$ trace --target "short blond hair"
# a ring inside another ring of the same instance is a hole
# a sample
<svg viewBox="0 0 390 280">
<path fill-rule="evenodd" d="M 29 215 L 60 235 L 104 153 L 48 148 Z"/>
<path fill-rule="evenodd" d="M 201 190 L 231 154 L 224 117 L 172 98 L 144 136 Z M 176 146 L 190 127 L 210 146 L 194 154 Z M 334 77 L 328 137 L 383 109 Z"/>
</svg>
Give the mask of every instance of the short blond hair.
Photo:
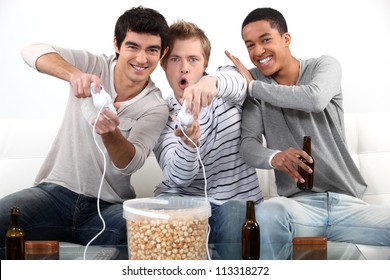
<svg viewBox="0 0 390 280">
<path fill-rule="evenodd" d="M 190 22 L 187 22 L 183 20 L 178 20 L 172 24 L 171 23 L 169 35 L 170 39 L 168 44 L 169 48 L 167 54 L 162 58 L 161 63 L 163 67 L 165 66 L 173 48 L 174 43 L 177 39 L 184 40 L 195 38 L 199 39 L 201 43 L 203 54 L 206 64 L 208 63 L 210 57 L 211 51 L 211 44 L 209 40 L 204 31 L 195 24 Z"/>
</svg>

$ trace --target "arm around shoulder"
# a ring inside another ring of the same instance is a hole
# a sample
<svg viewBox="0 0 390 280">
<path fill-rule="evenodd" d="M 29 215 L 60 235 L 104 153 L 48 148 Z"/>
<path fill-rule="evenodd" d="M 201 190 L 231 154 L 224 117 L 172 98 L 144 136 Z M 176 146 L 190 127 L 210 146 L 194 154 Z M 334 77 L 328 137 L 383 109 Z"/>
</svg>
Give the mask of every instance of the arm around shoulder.
<svg viewBox="0 0 390 280">
<path fill-rule="evenodd" d="M 249 89 L 249 93 L 252 97 L 266 102 L 278 107 L 316 113 L 323 111 L 332 99 L 338 99 L 342 98 L 341 89 L 341 69 L 340 65 L 336 59 L 330 56 L 321 56 L 321 57 L 301 61 L 301 66 L 300 75 L 296 85 L 287 85 L 277 84 L 272 78 L 263 76 L 258 69 L 250 70 L 255 79 L 250 84 Z"/>
</svg>

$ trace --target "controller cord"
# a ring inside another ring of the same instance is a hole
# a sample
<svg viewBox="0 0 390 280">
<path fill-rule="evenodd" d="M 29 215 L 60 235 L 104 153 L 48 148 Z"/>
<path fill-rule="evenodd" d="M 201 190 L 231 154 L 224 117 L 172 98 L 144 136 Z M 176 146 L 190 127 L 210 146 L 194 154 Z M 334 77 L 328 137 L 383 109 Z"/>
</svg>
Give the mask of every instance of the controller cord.
<svg viewBox="0 0 390 280">
<path fill-rule="evenodd" d="M 179 120 L 179 126 L 183 134 L 195 147 L 197 152 L 198 158 L 202 168 L 204 180 L 205 183 L 204 188 L 205 199 L 208 203 L 207 186 L 207 178 L 204 165 L 202 160 L 201 157 L 199 148 L 197 144 L 186 134 L 181 125 L 180 118 Z M 207 256 L 210 261 L 211 259 L 208 246 L 208 242 L 211 229 L 209 224 L 208 223 L 208 228 L 206 240 L 206 245 L 205 243 L 206 248 Z"/>
<path fill-rule="evenodd" d="M 107 103 L 107 101 L 106 101 L 99 110 L 96 120 L 94 121 L 93 128 L 93 135 L 94 141 L 100 153 L 102 154 L 103 158 L 103 171 L 100 183 L 97 199 L 97 208 L 98 214 L 102 222 L 103 226 L 103 227 L 100 232 L 91 239 L 85 247 L 84 252 L 83 258 L 85 261 L 88 247 L 98 236 L 104 232 L 106 225 L 104 219 L 101 214 L 100 209 L 100 200 L 101 192 L 106 172 L 106 157 L 103 150 L 100 147 L 97 141 L 96 136 L 96 125 L 100 115 L 102 111 L 105 107 Z"/>
</svg>

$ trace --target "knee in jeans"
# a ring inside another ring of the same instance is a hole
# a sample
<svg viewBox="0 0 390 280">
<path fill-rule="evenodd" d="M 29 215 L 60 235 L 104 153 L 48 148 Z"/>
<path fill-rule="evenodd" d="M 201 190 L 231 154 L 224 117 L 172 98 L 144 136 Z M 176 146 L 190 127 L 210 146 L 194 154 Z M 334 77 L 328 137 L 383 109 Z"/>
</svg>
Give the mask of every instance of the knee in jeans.
<svg viewBox="0 0 390 280">
<path fill-rule="evenodd" d="M 245 219 L 245 215 L 246 209 L 245 202 L 239 201 L 228 201 L 221 205 L 218 210 L 218 217 L 225 223 L 237 222 L 238 220 L 243 222 L 244 224 Z"/>
<path fill-rule="evenodd" d="M 263 223 L 273 223 L 277 220 L 281 220 L 287 219 L 289 215 L 284 203 L 283 202 L 284 198 L 280 198 L 282 199 L 271 199 L 263 202 L 256 206 L 255 212 L 257 220 L 262 222 Z"/>
</svg>

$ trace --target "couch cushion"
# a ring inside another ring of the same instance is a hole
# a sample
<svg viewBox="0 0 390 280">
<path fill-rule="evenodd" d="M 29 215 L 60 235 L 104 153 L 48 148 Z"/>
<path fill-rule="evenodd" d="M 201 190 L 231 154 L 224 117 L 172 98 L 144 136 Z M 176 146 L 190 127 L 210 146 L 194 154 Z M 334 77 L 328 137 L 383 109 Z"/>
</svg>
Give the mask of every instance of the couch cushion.
<svg viewBox="0 0 390 280">
<path fill-rule="evenodd" d="M 23 188 L 30 187 L 56 135 L 62 119 L 43 118 L 39 119 L 15 118 L 2 118 L 0 124 L 0 197 Z M 390 204 L 390 188 L 388 184 L 390 176 L 389 168 L 390 156 L 390 127 L 387 123 L 390 118 L 390 112 L 382 113 L 365 113 L 345 114 L 346 136 L 348 147 L 355 162 L 369 186 L 366 194 L 363 199 L 369 203 L 380 204 Z M 152 197 L 154 188 L 163 178 L 162 173 L 154 156 L 152 154 L 141 169 L 132 176 L 132 183 L 136 189 L 137 197 Z M 257 170 L 265 199 L 277 195 L 273 170 Z"/>
<path fill-rule="evenodd" d="M 7 118 L 0 120 L 0 197 L 24 188 L 31 187 L 34 181 L 36 175 L 56 135 L 62 119 L 50 118 Z"/>
</svg>

